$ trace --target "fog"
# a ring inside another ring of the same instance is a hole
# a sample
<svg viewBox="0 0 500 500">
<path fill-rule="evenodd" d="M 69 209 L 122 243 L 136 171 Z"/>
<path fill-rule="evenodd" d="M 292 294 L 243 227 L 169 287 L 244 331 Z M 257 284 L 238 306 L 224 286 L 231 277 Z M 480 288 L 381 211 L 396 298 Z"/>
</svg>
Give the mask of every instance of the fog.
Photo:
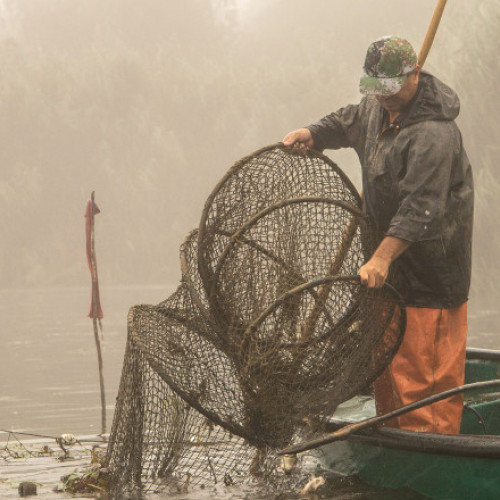
<svg viewBox="0 0 500 500">
<path fill-rule="evenodd" d="M 287 131 L 308 124 L 343 105 L 359 101 L 358 82 L 366 48 L 371 41 L 385 34 L 398 34 L 409 39 L 418 51 L 434 9 L 435 0 L 388 0 L 376 2 L 364 0 L 143 0 L 4 0 L 0 4 L 0 235 L 0 288 L 90 286 L 84 243 L 84 208 L 92 190 L 102 213 L 96 217 L 96 245 L 101 285 L 174 283 L 181 277 L 177 251 L 186 233 L 197 226 L 205 199 L 226 170 L 241 157 L 281 139 Z M 500 2 L 450 1 L 425 68 L 458 90 L 463 105 L 459 122 L 475 174 L 476 202 L 472 306 L 483 309 L 495 308 L 499 293 L 497 260 L 500 238 L 496 216 L 500 211 L 500 189 L 497 172 L 499 103 L 496 87 L 499 65 Z M 327 152 L 359 186 L 359 165 L 353 151 Z"/>
</svg>

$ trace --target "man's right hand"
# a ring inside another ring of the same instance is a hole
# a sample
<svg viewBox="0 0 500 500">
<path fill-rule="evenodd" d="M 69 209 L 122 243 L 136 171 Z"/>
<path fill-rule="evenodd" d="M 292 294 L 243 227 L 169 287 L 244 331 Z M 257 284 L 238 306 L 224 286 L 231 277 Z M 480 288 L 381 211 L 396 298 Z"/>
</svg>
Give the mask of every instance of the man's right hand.
<svg viewBox="0 0 500 500">
<path fill-rule="evenodd" d="M 292 147 L 295 149 L 306 150 L 314 146 L 314 142 L 310 131 L 306 128 L 302 128 L 293 131 L 287 134 L 282 141 L 285 146 Z"/>
</svg>

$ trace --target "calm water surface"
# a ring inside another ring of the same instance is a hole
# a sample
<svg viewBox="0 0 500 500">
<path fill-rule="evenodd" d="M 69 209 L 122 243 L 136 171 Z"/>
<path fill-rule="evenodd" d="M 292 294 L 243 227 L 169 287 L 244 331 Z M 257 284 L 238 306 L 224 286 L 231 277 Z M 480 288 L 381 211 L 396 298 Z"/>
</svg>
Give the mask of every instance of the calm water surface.
<svg viewBox="0 0 500 500">
<path fill-rule="evenodd" d="M 0 312 L 2 320 L 0 329 L 1 347 L 0 370 L 0 430 L 5 431 L 18 431 L 47 436 L 58 436 L 65 432 L 80 435 L 98 434 L 101 429 L 101 411 L 97 360 L 92 321 L 87 317 L 90 301 L 90 290 L 81 288 L 21 289 L 0 290 Z M 104 311 L 104 337 L 102 341 L 107 408 L 107 432 L 111 425 L 115 399 L 118 388 L 126 340 L 126 319 L 129 306 L 141 303 L 155 304 L 165 299 L 174 291 L 176 284 L 162 286 L 101 288 L 101 299 Z M 496 311 L 471 311 L 469 322 L 469 346 L 499 349 L 497 328 L 499 315 Z M 368 490 L 359 484 L 343 481 L 332 483 L 328 498 L 372 498 L 376 499 L 401 498 L 386 492 Z M 229 499 L 258 498 L 254 492 L 227 489 L 222 492 L 213 490 L 194 496 L 175 496 L 175 498 L 209 498 L 214 496 Z M 0 441 L 5 440 L 8 434 L 0 433 Z M 275 498 L 263 495 L 259 498 Z"/>
<path fill-rule="evenodd" d="M 3 321 L 0 330 L 2 352 L 0 370 L 0 429 L 15 430 L 51 435 L 69 432 L 77 435 L 99 433 L 101 429 L 101 408 L 98 367 L 92 320 L 87 317 L 90 303 L 90 290 L 81 288 L 50 288 L 52 289 L 7 290 L 0 291 L 0 313 Z M 130 287 L 101 289 L 101 300 L 104 312 L 102 346 L 107 408 L 108 431 L 110 426 L 120 377 L 126 339 L 126 319 L 129 306 L 139 303 L 158 303 L 169 295 L 174 289 L 173 285 L 169 287 Z"/>
</svg>

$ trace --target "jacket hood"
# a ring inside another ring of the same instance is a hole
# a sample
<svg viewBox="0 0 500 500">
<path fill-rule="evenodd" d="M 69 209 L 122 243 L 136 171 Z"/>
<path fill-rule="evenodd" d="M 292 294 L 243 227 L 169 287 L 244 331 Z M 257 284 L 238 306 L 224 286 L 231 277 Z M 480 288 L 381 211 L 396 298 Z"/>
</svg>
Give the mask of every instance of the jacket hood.
<svg viewBox="0 0 500 500">
<path fill-rule="evenodd" d="M 406 126 L 429 120 L 440 120 L 449 121 L 453 120 L 458 116 L 460 109 L 460 102 L 457 93 L 437 78 L 426 72 L 420 71 L 419 86 L 415 99 L 411 103 L 403 124 Z"/>
</svg>

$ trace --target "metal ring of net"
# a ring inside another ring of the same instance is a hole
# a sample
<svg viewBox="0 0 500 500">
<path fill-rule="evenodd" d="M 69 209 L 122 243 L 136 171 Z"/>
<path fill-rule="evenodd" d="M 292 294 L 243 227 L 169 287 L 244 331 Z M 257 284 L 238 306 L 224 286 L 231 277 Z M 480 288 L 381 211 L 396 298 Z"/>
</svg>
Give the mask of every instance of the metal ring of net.
<svg viewBox="0 0 500 500">
<path fill-rule="evenodd" d="M 255 450 L 271 450 L 287 446 L 306 420 L 319 422 L 333 413 L 337 405 L 365 389 L 389 362 L 401 340 L 405 318 L 400 300 L 390 287 L 374 290 L 361 286 L 355 275 L 376 244 L 374 227 L 360 209 L 360 196 L 347 177 L 331 160 L 316 151 L 299 155 L 279 144 L 264 148 L 234 164 L 207 199 L 198 230 L 189 234 L 181 248 L 182 283 L 172 296 L 157 306 L 134 306 L 129 313 L 129 339 L 107 458 L 118 482 L 144 484 L 169 481 L 186 474 L 200 482 L 243 476 L 256 468 Z"/>
</svg>

